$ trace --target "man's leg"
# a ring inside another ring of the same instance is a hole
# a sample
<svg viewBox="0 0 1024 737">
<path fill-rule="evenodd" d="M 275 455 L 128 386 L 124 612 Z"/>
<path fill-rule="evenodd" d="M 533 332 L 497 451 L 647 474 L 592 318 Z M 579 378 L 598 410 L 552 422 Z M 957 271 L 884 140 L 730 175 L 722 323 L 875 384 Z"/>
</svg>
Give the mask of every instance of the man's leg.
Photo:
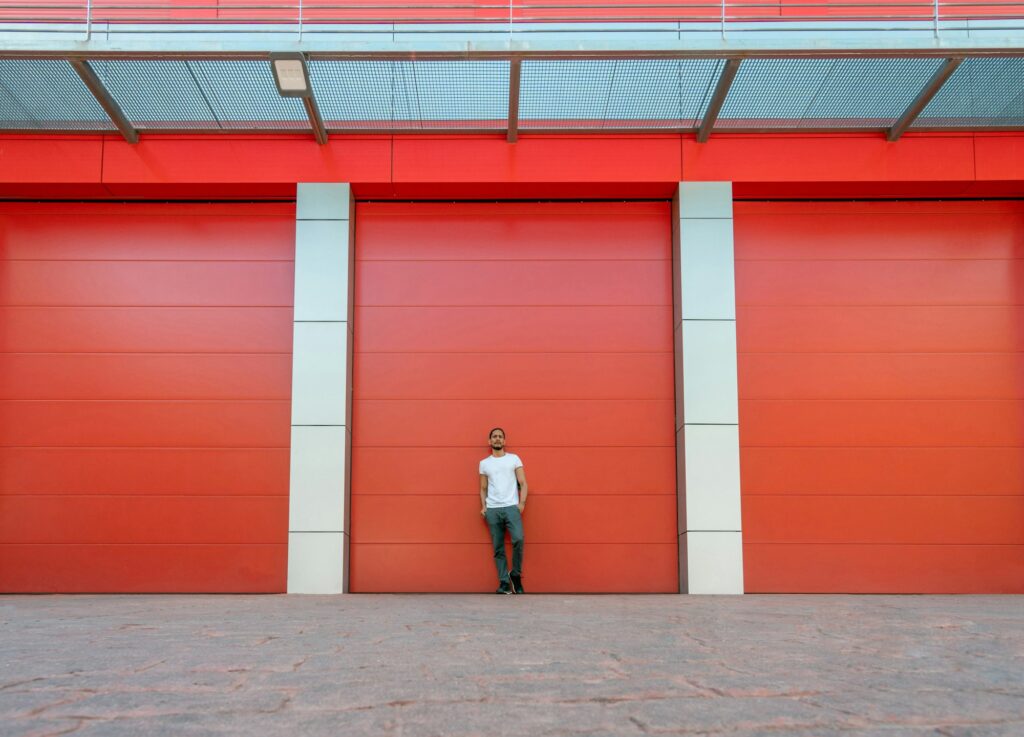
<svg viewBox="0 0 1024 737">
<path fill-rule="evenodd" d="M 511 578 L 518 594 L 522 592 L 522 587 L 520 579 L 522 572 L 524 545 L 524 529 L 521 514 L 517 506 L 508 507 L 509 531 L 512 544 L 512 561 Z"/>
<path fill-rule="evenodd" d="M 505 516 L 499 508 L 487 508 L 486 513 L 486 518 L 492 540 L 493 554 L 500 585 L 510 585 L 510 581 L 504 544 L 505 532 Z"/>
</svg>

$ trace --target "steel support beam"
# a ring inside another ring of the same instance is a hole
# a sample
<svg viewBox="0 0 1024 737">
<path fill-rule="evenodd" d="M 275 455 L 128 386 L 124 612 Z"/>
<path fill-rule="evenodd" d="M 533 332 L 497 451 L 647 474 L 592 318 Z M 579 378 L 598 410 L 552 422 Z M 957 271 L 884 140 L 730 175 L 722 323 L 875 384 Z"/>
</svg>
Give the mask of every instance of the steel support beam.
<svg viewBox="0 0 1024 737">
<path fill-rule="evenodd" d="M 138 142 L 138 132 L 129 121 L 118 104 L 110 94 L 87 61 L 80 59 L 69 59 L 68 61 L 127 142 L 134 144 Z"/>
<path fill-rule="evenodd" d="M 734 79 L 741 63 L 741 59 L 728 59 L 724 66 L 713 94 L 703 117 L 697 133 L 697 141 L 702 143 L 707 141 L 710 135 Z"/>
<path fill-rule="evenodd" d="M 887 140 L 892 141 L 897 141 L 913 122 L 964 60 L 963 56 L 946 59 L 945 63 L 940 67 L 910 105 L 891 128 L 887 132 Z"/>
<path fill-rule="evenodd" d="M 315 138 L 320 145 L 325 145 L 328 141 L 327 132 L 317 104 L 315 98 L 312 93 L 307 97 L 303 97 L 302 101 L 311 125 Z"/>
<path fill-rule="evenodd" d="M 514 58 L 510 61 L 509 80 L 509 94 L 507 140 L 511 143 L 517 142 L 518 137 L 519 109 L 521 69 L 522 60 L 518 58 Z"/>
</svg>

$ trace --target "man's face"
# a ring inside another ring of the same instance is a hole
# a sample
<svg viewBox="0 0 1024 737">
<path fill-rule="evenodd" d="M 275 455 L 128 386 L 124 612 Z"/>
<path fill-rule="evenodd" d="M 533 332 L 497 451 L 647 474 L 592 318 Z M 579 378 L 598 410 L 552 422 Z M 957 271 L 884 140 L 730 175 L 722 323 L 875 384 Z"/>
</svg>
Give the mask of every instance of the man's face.
<svg viewBox="0 0 1024 737">
<path fill-rule="evenodd" d="M 493 450 L 500 450 L 504 447 L 505 439 L 504 434 L 500 431 L 496 430 L 490 434 L 490 444 Z"/>
</svg>

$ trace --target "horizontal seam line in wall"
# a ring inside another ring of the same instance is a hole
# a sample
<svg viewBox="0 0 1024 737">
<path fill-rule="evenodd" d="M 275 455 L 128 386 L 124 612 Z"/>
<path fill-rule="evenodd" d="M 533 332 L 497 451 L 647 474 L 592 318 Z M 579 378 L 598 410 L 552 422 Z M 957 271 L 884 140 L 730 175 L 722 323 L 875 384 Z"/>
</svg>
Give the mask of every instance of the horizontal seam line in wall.
<svg viewBox="0 0 1024 737">
<path fill-rule="evenodd" d="M 1015 402 L 1024 401 L 1024 398 L 1017 397 L 1001 398 L 982 397 L 972 398 L 937 398 L 915 397 L 879 398 L 838 398 L 757 398 L 740 396 L 737 401 L 744 402 Z"/>
<path fill-rule="evenodd" d="M 572 446 L 562 445 L 518 445 L 513 448 L 507 448 L 508 452 L 517 452 L 516 449 L 555 449 L 559 448 L 567 449 L 626 448 L 675 448 L 675 443 L 664 445 L 576 445 Z M 430 451 L 445 448 L 478 449 L 485 455 L 489 454 L 485 446 L 467 445 L 432 445 L 430 446 L 412 446 L 412 448 Z M 365 445 L 353 443 L 353 449 L 361 448 L 370 449 L 405 450 L 410 450 L 410 445 L 395 445 L 391 446 L 379 445 Z"/>
<path fill-rule="evenodd" d="M 612 263 L 635 262 L 672 263 L 672 258 L 533 258 L 515 259 L 457 258 L 435 259 L 410 258 L 380 259 L 365 259 L 355 258 L 356 263 L 499 263 L 528 263 L 532 264 L 549 263 Z"/>
<path fill-rule="evenodd" d="M 595 307 L 606 308 L 632 308 L 636 307 L 649 308 L 666 308 L 671 307 L 673 303 L 615 304 L 581 304 L 573 303 L 551 304 L 517 303 L 461 304 L 360 304 L 354 305 L 357 311 L 362 308 L 468 308 L 472 309 L 487 308 L 529 308 L 533 307 L 558 308 Z"/>
<path fill-rule="evenodd" d="M 294 263 L 294 258 L 262 259 L 187 259 L 165 258 L 148 259 L 114 258 L 31 258 L 8 258 L 0 260 L 4 263 L 11 262 L 66 263 L 137 263 L 160 264 L 166 263 L 227 264 L 268 263 Z"/>
<path fill-rule="evenodd" d="M 740 449 L 750 448 L 785 449 L 793 449 L 810 450 L 835 448 L 846 449 L 936 449 L 945 450 L 963 448 L 996 448 L 1009 449 L 1024 448 L 1024 445 L 895 445 L 891 444 L 885 445 L 809 445 L 805 444 L 795 445 L 749 445 L 741 443 Z"/>
<path fill-rule="evenodd" d="M 995 543 L 937 542 L 933 543 L 923 542 L 902 542 L 898 541 L 888 542 L 865 542 L 852 541 L 848 542 L 834 541 L 764 541 L 743 539 L 743 545 L 753 544 L 762 545 L 845 545 L 868 546 L 922 546 L 945 547 L 980 546 L 1024 547 L 1024 543 Z"/>
<path fill-rule="evenodd" d="M 1024 306 L 1024 303 L 966 303 L 942 304 L 884 303 L 853 303 L 769 303 L 761 304 L 736 302 L 736 308 L 822 308 L 845 309 L 878 308 L 894 309 L 901 308 L 950 308 L 973 307 L 998 309 L 1003 308 Z"/>
<path fill-rule="evenodd" d="M 447 397 L 413 398 L 400 397 L 395 399 L 363 397 L 354 397 L 354 402 L 369 401 L 433 401 L 437 402 L 460 401 L 516 402 L 525 401 L 570 401 L 574 402 L 589 401 L 631 401 L 660 402 L 664 403 L 673 401 L 673 397 L 635 398 L 618 399 L 597 397 L 567 398 L 550 399 L 545 397 L 540 397 L 532 400 L 525 398 L 495 398 L 491 397 L 475 398 L 451 398 Z"/>
<path fill-rule="evenodd" d="M 944 494 L 899 492 L 883 493 L 810 492 L 806 493 L 794 492 L 754 492 L 743 490 L 744 495 L 763 497 L 794 497 L 851 498 L 893 498 L 906 499 L 911 498 L 915 499 L 926 498 L 968 498 L 989 497 L 996 498 L 1019 497 L 1024 498 L 1024 491 L 1018 491 L 1005 494 L 971 493 L 948 493 Z"/>
<path fill-rule="evenodd" d="M 288 529 L 289 534 L 349 534 L 342 530 L 294 530 Z"/>
<path fill-rule="evenodd" d="M 834 351 L 808 350 L 806 351 L 736 351 L 736 355 L 894 355 L 1020 355 L 1024 355 L 1024 351 L 1018 350 L 994 351 L 872 351 Z"/>
<path fill-rule="evenodd" d="M 0 492 L 5 497 L 25 496 L 38 498 L 63 497 L 92 497 L 136 499 L 141 498 L 288 498 L 288 491 L 275 494 L 252 494 L 248 493 L 228 494 L 217 494 L 202 492 L 198 492 L 190 494 L 180 493 L 167 493 L 161 492 L 155 493 L 140 491 L 117 493 L 106 492 L 102 493 L 84 492 L 78 493 L 20 492 L 6 492 Z"/>
<path fill-rule="evenodd" d="M 427 353 L 436 353 L 458 355 L 482 355 L 489 356 L 520 355 L 524 351 L 428 351 L 407 350 L 403 351 L 356 351 L 357 353 L 368 354 L 380 353 L 393 355 L 397 354 L 420 355 Z M 545 355 L 635 355 L 639 354 L 646 355 L 672 355 L 673 351 L 669 350 L 657 351 L 602 351 L 593 350 L 589 351 L 534 351 L 530 353 Z"/>
<path fill-rule="evenodd" d="M 69 309 L 95 308 L 110 309 L 215 309 L 241 309 L 245 308 L 264 309 L 293 309 L 293 305 L 289 304 L 252 305 L 217 304 L 213 305 L 193 304 L 150 304 L 146 305 L 140 304 L 0 304 L 0 309 L 9 308 L 46 308 Z"/>
<path fill-rule="evenodd" d="M 591 546 L 614 545 L 651 545 L 676 546 L 678 541 L 675 539 L 655 542 L 633 541 L 613 542 L 609 541 L 591 542 L 548 542 L 534 541 L 527 538 L 526 545 L 530 546 L 549 545 L 582 545 Z M 393 542 L 383 541 L 361 541 L 353 539 L 351 544 L 356 545 L 443 545 L 447 546 L 454 545 L 467 545 L 482 546 L 490 548 L 491 544 L 490 540 L 478 542 L 460 541 L 440 541 L 434 542 L 426 541 L 397 541 Z"/>
<path fill-rule="evenodd" d="M 0 355 L 19 355 L 106 356 L 142 355 L 149 356 L 155 355 L 166 356 L 224 356 L 228 357 L 247 356 L 291 356 L 293 351 L 267 351 L 263 352 L 245 351 L 234 352 L 212 351 L 207 352 L 201 351 L 0 351 Z"/>
<path fill-rule="evenodd" d="M 0 545 L 54 545 L 103 546 L 208 546 L 279 546 L 284 547 L 288 545 L 287 541 L 283 542 L 55 542 L 16 542 L 0 541 Z"/>
<path fill-rule="evenodd" d="M 217 446 L 209 445 L 187 446 L 141 445 L 0 445 L 0 450 L 7 449 L 29 449 L 94 450 L 102 449 L 107 450 L 189 450 L 216 451 L 233 450 L 290 450 L 290 445 L 278 446 Z"/>
<path fill-rule="evenodd" d="M 294 305 L 208 305 L 180 304 L 168 305 L 135 305 L 113 304 L 98 305 L 88 304 L 30 304 L 26 305 L 6 304 L 0 304 L 0 310 L 11 309 L 145 309 L 181 309 L 202 310 L 228 308 L 235 309 L 259 309 L 292 310 Z"/>
<path fill-rule="evenodd" d="M 569 351 L 532 351 L 526 350 L 511 352 L 465 351 L 411 350 L 377 351 L 355 350 L 353 355 L 476 355 L 489 356 L 512 355 L 654 355 L 672 355 L 674 351 L 595 351 L 591 350 Z"/>
<path fill-rule="evenodd" d="M 942 258 L 813 258 L 744 258 L 738 257 L 733 260 L 754 263 L 878 263 L 951 262 L 1001 262 L 1024 261 L 1024 257 L 959 258 L 954 257 Z"/>
<path fill-rule="evenodd" d="M 643 496 L 660 497 L 667 496 L 674 497 L 678 494 L 675 490 L 660 492 L 632 492 L 626 491 L 604 492 L 555 492 L 532 489 L 528 491 L 530 499 L 535 495 L 541 498 L 586 496 L 591 495 L 604 497 L 615 496 L 625 496 L 632 497 Z M 429 492 L 417 493 L 395 492 L 363 492 L 353 489 L 351 492 L 352 496 L 405 497 L 431 498 L 440 496 L 461 497 L 478 500 L 479 495 L 478 491 L 456 492 Z"/>
<path fill-rule="evenodd" d="M 211 403 L 218 402 L 223 403 L 227 402 L 234 403 L 285 403 L 291 401 L 291 396 L 276 398 L 218 398 L 214 399 L 190 398 L 156 399 L 132 398 L 82 399 L 14 399 L 0 398 L 0 403 L 6 402 L 13 403 L 45 402 L 80 403 L 137 403 L 141 402 L 169 404 L 180 403 Z"/>
</svg>

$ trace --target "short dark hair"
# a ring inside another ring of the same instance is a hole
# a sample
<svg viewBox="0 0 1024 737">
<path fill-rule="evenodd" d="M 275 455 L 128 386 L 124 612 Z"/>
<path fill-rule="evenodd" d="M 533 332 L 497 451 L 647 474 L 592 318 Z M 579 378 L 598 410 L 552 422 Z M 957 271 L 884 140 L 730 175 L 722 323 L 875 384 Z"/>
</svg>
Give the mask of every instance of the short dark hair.
<svg viewBox="0 0 1024 737">
<path fill-rule="evenodd" d="M 488 437 L 489 439 L 494 432 L 499 430 L 502 432 L 503 436 L 507 437 L 505 432 L 503 428 L 499 427 L 495 427 L 488 433 Z"/>
</svg>

